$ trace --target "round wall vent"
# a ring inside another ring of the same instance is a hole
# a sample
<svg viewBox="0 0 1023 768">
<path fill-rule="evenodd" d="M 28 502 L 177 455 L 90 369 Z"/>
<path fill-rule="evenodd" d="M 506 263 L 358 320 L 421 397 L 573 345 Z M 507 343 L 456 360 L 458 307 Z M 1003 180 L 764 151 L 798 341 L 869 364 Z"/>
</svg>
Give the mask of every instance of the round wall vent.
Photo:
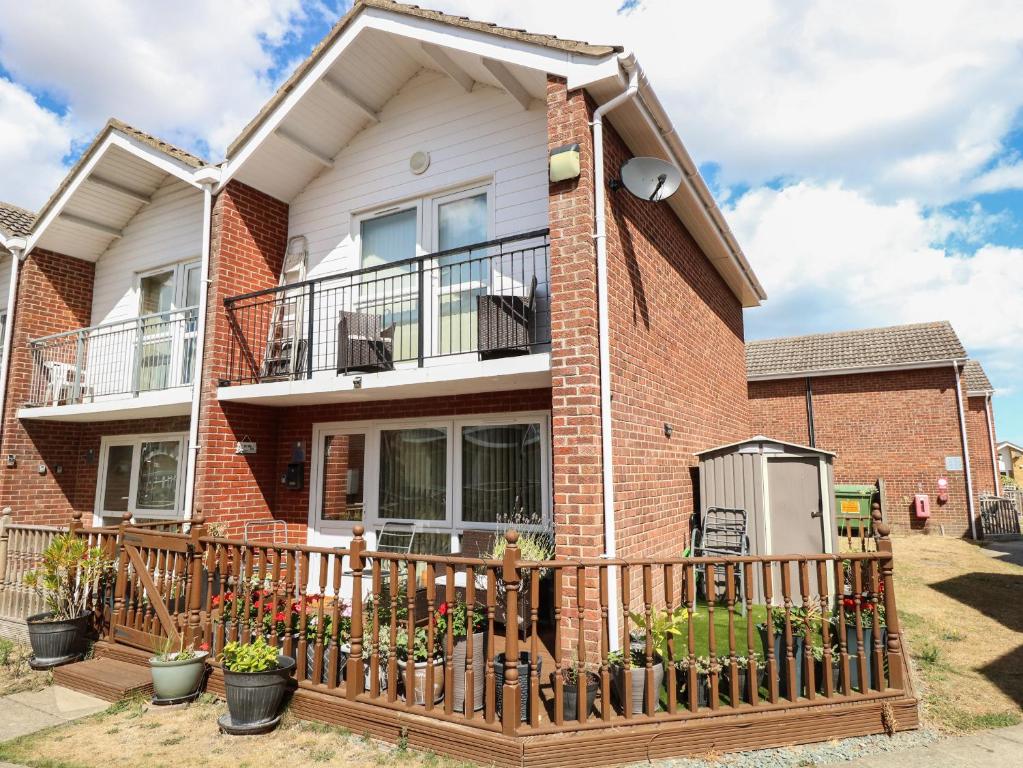
<svg viewBox="0 0 1023 768">
<path fill-rule="evenodd" d="M 428 168 L 430 164 L 430 156 L 428 152 L 422 151 L 417 151 L 410 157 L 410 168 L 413 174 L 419 175 L 425 172 Z"/>
</svg>

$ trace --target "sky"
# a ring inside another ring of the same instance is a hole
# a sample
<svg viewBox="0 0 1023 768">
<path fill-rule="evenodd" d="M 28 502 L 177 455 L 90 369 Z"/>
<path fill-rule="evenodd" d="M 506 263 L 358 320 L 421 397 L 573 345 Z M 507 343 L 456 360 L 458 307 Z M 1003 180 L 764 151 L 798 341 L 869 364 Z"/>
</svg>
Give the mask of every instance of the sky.
<svg viewBox="0 0 1023 768">
<path fill-rule="evenodd" d="M 781 0 L 557 0 L 417 0 L 421 5 L 533 31 L 624 46 L 636 53 L 770 297 L 762 307 L 746 311 L 747 339 L 947 319 L 993 380 L 998 438 L 1023 443 L 1023 104 L 1023 5 L 1016 0 L 918 0 L 845 2 Z M 0 199 L 33 209 L 40 206 L 108 117 L 114 116 L 216 161 L 231 140 L 350 4 L 328 0 L 178 0 L 172 5 L 116 0 L 34 3 L 0 0 Z"/>
</svg>

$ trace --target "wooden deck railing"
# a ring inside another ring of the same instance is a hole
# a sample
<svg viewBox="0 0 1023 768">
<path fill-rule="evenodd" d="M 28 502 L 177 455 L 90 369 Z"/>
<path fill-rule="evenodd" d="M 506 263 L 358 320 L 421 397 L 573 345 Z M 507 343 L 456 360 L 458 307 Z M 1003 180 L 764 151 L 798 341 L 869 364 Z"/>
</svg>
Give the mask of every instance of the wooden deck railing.
<svg viewBox="0 0 1023 768">
<path fill-rule="evenodd" d="M 21 622 L 29 616 L 44 610 L 43 602 L 36 593 L 24 585 L 24 576 L 39 564 L 42 554 L 53 538 L 68 529 L 54 526 L 34 526 L 11 523 L 12 517 L 9 509 L 5 509 L 0 515 L 0 619 Z"/>
<path fill-rule="evenodd" d="M 208 644 L 215 657 L 229 641 L 250 642 L 261 636 L 295 659 L 298 686 L 373 707 L 412 713 L 512 737 L 804 708 L 809 705 L 892 699 L 908 692 L 893 581 L 893 562 L 887 528 L 876 518 L 877 551 L 824 555 L 522 561 L 515 532 L 509 532 L 503 560 L 368 551 L 359 526 L 348 548 L 257 543 L 207 536 L 201 512 L 187 534 L 133 528 L 126 519 L 117 530 L 71 526 L 117 555 L 117 571 L 110 590 L 98 598 L 108 640 L 153 649 L 167 641 Z M 481 630 L 460 639 L 449 617 L 457 606 L 467 628 L 481 622 Z M 417 646 L 433 650 L 430 663 L 407 665 Z"/>
</svg>

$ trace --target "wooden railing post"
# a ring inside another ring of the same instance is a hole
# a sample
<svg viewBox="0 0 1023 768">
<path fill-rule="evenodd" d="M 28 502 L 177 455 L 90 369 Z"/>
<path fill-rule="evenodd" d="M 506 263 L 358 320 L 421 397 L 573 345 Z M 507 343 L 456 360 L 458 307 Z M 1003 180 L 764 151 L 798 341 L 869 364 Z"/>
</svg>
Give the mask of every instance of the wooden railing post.
<svg viewBox="0 0 1023 768">
<path fill-rule="evenodd" d="M 902 650 L 900 626 L 897 610 L 894 588 L 892 545 L 890 537 L 890 526 L 882 521 L 880 506 L 875 502 L 872 512 L 875 534 L 877 538 L 877 550 L 883 556 L 880 561 L 882 585 L 884 592 L 885 620 L 888 632 L 887 647 L 889 678 L 893 689 L 904 689 L 905 685 L 904 673 L 906 668 Z"/>
<path fill-rule="evenodd" d="M 76 509 L 72 514 L 72 519 L 69 528 L 69 533 L 76 536 L 83 526 L 82 519 L 82 512 Z"/>
<path fill-rule="evenodd" d="M 352 597 L 350 653 L 347 664 L 347 698 L 354 699 L 363 692 L 365 687 L 363 657 L 363 616 L 362 573 L 365 567 L 363 555 L 366 545 L 364 538 L 364 526 L 358 525 L 353 530 L 354 536 L 350 545 L 351 568 L 353 573 L 353 590 Z M 342 567 L 343 560 L 339 555 L 335 562 L 336 567 Z M 410 583 L 409 592 L 414 594 L 414 586 Z M 396 681 L 389 681 L 389 685 L 396 685 Z M 395 589 L 396 585 L 392 583 L 390 589 Z M 408 578 L 414 577 L 409 573 Z"/>
<path fill-rule="evenodd" d="M 200 540 L 206 533 L 205 519 L 202 505 L 197 503 L 191 523 L 190 533 L 191 549 L 190 577 L 188 587 L 188 620 L 185 632 L 184 642 L 187 647 L 191 647 L 201 635 L 200 626 L 200 613 L 202 605 L 202 585 L 204 581 L 202 572 L 204 557 L 204 545 Z"/>
<path fill-rule="evenodd" d="M 109 641 L 116 643 L 116 630 L 117 626 L 124 623 L 126 616 L 126 606 L 125 597 L 127 588 L 128 558 L 124 545 L 125 530 L 129 527 L 132 515 L 127 510 L 123 514 L 119 525 L 116 539 L 117 543 L 117 569 L 114 593 L 114 599 L 111 620 L 109 626 Z"/>
<path fill-rule="evenodd" d="M 518 540 L 520 535 L 514 530 L 510 530 L 505 533 L 506 543 L 502 568 L 502 579 L 505 585 L 506 613 L 505 640 L 505 657 L 504 680 L 502 692 L 502 711 L 501 715 L 504 734 L 513 736 L 520 723 L 520 685 L 518 669 L 519 658 L 518 597 L 521 581 L 518 565 L 519 555 Z"/>
<path fill-rule="evenodd" d="M 9 530 L 12 520 L 12 511 L 10 507 L 5 507 L 0 513 L 0 591 L 4 590 L 6 582 L 7 564 L 8 554 Z"/>
</svg>

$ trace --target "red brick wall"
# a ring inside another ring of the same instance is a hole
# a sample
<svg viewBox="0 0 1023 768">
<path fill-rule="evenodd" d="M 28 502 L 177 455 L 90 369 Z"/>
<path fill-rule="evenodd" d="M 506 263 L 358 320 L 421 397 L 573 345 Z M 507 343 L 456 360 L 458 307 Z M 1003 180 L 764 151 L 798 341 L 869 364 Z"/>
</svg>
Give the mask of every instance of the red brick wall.
<svg viewBox="0 0 1023 768">
<path fill-rule="evenodd" d="M 921 492 L 931 495 L 932 526 L 944 525 L 948 534 L 961 535 L 969 532 L 964 472 L 946 472 L 945 457 L 963 455 L 952 368 L 813 378 L 814 417 L 817 447 L 836 452 L 835 477 L 837 483 L 872 483 L 882 477 L 886 482 L 889 521 L 896 529 L 923 528 L 912 512 L 913 494 Z M 748 383 L 754 433 L 805 444 L 808 438 L 804 379 Z M 949 502 L 937 504 L 937 479 L 945 476 L 949 482 Z"/>
<path fill-rule="evenodd" d="M 270 517 L 278 481 L 273 451 L 266 448 L 276 444 L 279 410 L 241 403 L 221 403 L 217 397 L 217 381 L 224 373 L 232 335 L 223 301 L 228 297 L 277 285 L 288 236 L 288 205 L 238 182 L 232 181 L 217 197 L 214 204 L 211 235 L 210 278 L 204 363 L 201 379 L 200 448 L 197 461 L 195 502 L 206 504 L 208 519 L 240 521 Z M 255 441 L 264 449 L 255 455 L 241 456 L 234 453 L 235 442 L 244 439 Z"/>
<path fill-rule="evenodd" d="M 988 429 L 987 399 L 983 397 L 970 397 L 963 400 L 967 403 L 965 415 L 975 498 L 985 494 L 995 494 L 996 490 L 992 450 L 991 434 Z"/>
<path fill-rule="evenodd" d="M 607 194 L 607 216 L 616 517 L 619 554 L 625 557 L 679 555 L 684 548 L 691 516 L 696 507 L 692 470 L 697 466 L 695 452 L 748 437 L 750 428 L 741 301 L 734 295 L 668 204 L 641 201 L 624 190 Z M 631 154 L 611 125 L 605 127 L 605 178 L 613 178 Z M 665 436 L 664 424 L 672 425 L 672 437 Z"/>
<path fill-rule="evenodd" d="M 50 522 L 67 520 L 74 495 L 75 472 L 71 471 L 77 456 L 77 426 L 69 424 L 32 424 L 18 421 L 17 410 L 24 405 L 30 393 L 33 365 L 29 341 L 35 338 L 87 326 L 91 317 L 94 268 L 93 263 L 37 249 L 22 263 L 14 319 L 8 319 L 12 340 L 0 456 L 14 454 L 18 462 L 16 468 L 6 468 L 6 462 L 0 463 L 0 507 L 11 506 L 16 521 Z M 37 469 L 41 462 L 51 467 L 45 475 L 39 475 Z M 51 470 L 58 463 L 65 468 L 59 476 Z"/>
</svg>

